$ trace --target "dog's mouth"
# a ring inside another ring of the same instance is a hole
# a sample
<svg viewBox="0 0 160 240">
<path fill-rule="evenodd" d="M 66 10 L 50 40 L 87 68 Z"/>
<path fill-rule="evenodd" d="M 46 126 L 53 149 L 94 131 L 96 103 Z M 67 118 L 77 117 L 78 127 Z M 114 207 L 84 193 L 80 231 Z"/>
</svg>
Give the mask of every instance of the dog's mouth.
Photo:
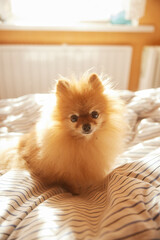
<svg viewBox="0 0 160 240">
<path fill-rule="evenodd" d="M 82 131 L 82 134 L 91 134 L 92 132 L 92 130 L 88 130 L 90 131 Z"/>
</svg>

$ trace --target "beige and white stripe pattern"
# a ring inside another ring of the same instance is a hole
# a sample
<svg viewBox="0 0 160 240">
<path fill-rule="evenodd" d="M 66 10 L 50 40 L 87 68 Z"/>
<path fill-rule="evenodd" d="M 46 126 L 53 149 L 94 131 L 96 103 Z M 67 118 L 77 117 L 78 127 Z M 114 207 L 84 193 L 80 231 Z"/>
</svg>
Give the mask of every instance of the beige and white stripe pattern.
<svg viewBox="0 0 160 240">
<path fill-rule="evenodd" d="M 40 183 L 36 176 L 31 175 L 26 171 L 20 171 L 16 170 L 8 171 L 1 171 L 0 182 L 0 239 L 18 240 L 54 239 L 58 240 L 63 239 L 89 240 L 96 239 L 108 240 L 133 239 L 160 239 L 160 89 L 154 89 L 134 93 L 126 91 L 120 91 L 121 97 L 126 101 L 127 107 L 127 111 L 126 116 L 130 124 L 131 128 L 127 138 L 128 146 L 126 150 L 119 158 L 120 163 L 105 179 L 103 185 L 91 188 L 83 195 L 75 196 L 58 186 L 47 188 Z M 47 95 L 31 95 L 13 100 L 6 100 L 0 101 L 0 117 L 1 141 L 20 133 L 26 132 L 33 123 L 39 116 L 39 110 L 47 98 Z M 26 110 L 30 103 L 31 114 Z M 16 118 L 21 112 L 21 119 Z"/>
</svg>

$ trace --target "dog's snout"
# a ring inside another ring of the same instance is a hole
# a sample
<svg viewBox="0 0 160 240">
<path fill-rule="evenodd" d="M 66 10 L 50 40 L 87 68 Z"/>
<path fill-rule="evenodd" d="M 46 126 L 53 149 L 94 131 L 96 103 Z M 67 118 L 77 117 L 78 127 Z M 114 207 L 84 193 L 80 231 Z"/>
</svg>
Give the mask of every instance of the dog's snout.
<svg viewBox="0 0 160 240">
<path fill-rule="evenodd" d="M 85 133 L 89 133 L 91 130 L 91 124 L 87 123 L 88 124 L 83 124 L 82 128 Z"/>
</svg>

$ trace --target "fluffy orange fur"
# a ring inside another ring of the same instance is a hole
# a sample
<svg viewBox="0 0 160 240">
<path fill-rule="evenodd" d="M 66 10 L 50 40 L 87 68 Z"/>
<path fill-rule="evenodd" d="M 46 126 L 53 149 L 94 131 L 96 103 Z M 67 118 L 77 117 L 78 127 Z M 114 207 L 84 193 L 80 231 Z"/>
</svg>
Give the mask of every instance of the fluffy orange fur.
<svg viewBox="0 0 160 240">
<path fill-rule="evenodd" d="M 79 81 L 59 80 L 56 86 L 56 102 L 55 106 L 50 107 L 50 112 L 41 119 L 30 133 L 24 135 L 20 140 L 17 152 L 17 157 L 14 158 L 15 164 L 9 164 L 9 158 L 4 166 L 24 167 L 29 169 L 41 178 L 43 182 L 50 185 L 56 183 L 65 186 L 74 193 L 81 193 L 89 186 L 101 182 L 112 167 L 115 159 L 122 149 L 125 124 L 123 114 L 123 105 L 121 101 L 115 94 L 113 90 L 107 85 L 95 74 L 91 74 L 90 76 L 84 77 Z"/>
</svg>

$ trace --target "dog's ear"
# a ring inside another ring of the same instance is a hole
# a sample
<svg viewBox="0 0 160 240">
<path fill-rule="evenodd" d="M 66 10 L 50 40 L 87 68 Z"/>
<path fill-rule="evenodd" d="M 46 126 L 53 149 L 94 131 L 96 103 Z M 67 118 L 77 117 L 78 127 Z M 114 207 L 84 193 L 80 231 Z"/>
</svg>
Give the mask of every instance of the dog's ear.
<svg viewBox="0 0 160 240">
<path fill-rule="evenodd" d="M 58 80 L 56 87 L 56 92 L 58 93 L 62 93 L 62 94 L 67 92 L 69 88 L 70 84 L 68 80 L 64 79 L 62 80 Z"/>
<path fill-rule="evenodd" d="M 90 75 L 89 78 L 88 83 L 89 81 L 89 83 L 92 87 L 92 88 L 103 91 L 104 89 L 103 85 L 101 81 L 96 73 L 94 73 Z"/>
</svg>

